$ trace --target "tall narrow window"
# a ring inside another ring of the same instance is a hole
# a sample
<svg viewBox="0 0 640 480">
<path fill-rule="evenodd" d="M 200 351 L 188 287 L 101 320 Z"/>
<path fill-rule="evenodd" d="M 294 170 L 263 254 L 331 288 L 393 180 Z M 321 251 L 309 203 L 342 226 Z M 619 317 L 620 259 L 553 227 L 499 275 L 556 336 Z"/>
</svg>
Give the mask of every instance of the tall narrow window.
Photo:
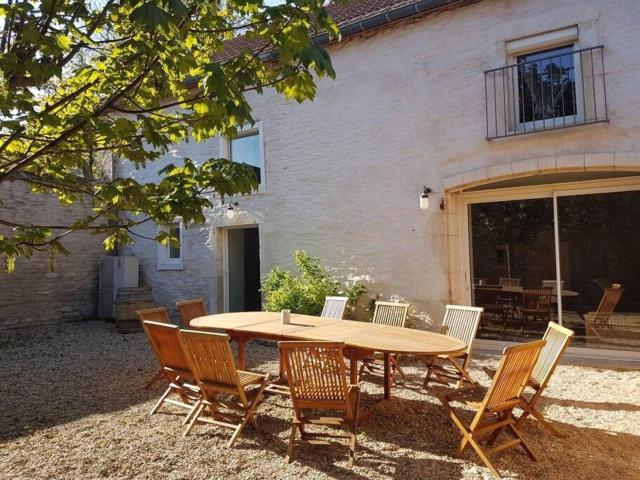
<svg viewBox="0 0 640 480">
<path fill-rule="evenodd" d="M 174 242 L 170 242 L 165 245 L 159 244 L 157 252 L 157 270 L 183 270 L 183 226 L 181 220 L 176 220 L 173 224 L 162 226 L 161 229 L 168 232 L 172 238 L 178 240 L 179 244 Z"/>
<path fill-rule="evenodd" d="M 557 119 L 561 120 L 567 117 L 574 117 L 578 112 L 576 103 L 576 79 L 573 50 L 573 45 L 517 56 L 518 70 L 519 116 L 520 123 L 534 122 Z"/>
</svg>

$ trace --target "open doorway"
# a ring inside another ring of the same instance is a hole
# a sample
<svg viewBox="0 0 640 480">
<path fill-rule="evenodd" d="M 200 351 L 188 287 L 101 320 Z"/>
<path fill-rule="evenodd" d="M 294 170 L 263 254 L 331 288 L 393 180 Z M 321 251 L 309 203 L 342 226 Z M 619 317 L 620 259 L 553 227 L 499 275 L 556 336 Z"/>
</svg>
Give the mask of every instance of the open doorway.
<svg viewBox="0 0 640 480">
<path fill-rule="evenodd" d="M 259 311 L 261 307 L 260 283 L 259 230 L 257 226 L 237 228 L 230 228 L 226 230 L 225 281 L 225 310 L 230 312 L 253 311 Z"/>
</svg>

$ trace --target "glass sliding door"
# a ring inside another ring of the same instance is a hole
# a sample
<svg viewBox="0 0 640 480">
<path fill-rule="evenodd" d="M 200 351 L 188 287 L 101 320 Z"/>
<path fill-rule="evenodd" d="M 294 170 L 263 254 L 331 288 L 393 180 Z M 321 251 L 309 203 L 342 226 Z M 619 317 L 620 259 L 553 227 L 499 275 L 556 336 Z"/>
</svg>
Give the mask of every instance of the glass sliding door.
<svg viewBox="0 0 640 480">
<path fill-rule="evenodd" d="M 485 307 L 485 315 L 479 333 L 480 338 L 509 341 L 522 341 L 540 337 L 544 332 L 549 321 L 557 319 L 557 306 L 554 285 L 556 277 L 553 198 L 540 198 L 470 204 L 469 212 L 473 293 L 474 305 Z"/>
<path fill-rule="evenodd" d="M 560 193 L 557 197 L 560 250 L 560 269 L 565 291 L 562 300 L 562 317 L 563 325 L 575 331 L 574 345 L 596 348 L 634 350 L 640 350 L 640 191 L 621 192 L 574 195 Z"/>
<path fill-rule="evenodd" d="M 578 347 L 640 351 L 640 184 L 636 180 L 610 180 L 605 181 L 565 183 L 560 187 L 545 186 L 499 189 L 493 195 L 486 191 L 469 194 L 468 201 L 469 265 L 471 296 L 474 305 L 484 307 L 485 313 L 478 335 L 484 339 L 519 342 L 541 337 L 549 321 L 555 321 L 575 331 L 573 345 Z"/>
</svg>

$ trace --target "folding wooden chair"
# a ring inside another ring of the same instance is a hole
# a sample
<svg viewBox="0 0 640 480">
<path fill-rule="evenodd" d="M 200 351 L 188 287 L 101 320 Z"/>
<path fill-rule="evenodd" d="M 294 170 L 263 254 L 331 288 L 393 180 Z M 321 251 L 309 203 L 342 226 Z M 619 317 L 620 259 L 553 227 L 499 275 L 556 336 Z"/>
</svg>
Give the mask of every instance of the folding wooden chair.
<svg viewBox="0 0 640 480">
<path fill-rule="evenodd" d="M 200 395 L 198 389 L 193 383 L 193 376 L 188 362 L 180 341 L 178 327 L 167 323 L 148 321 L 143 321 L 142 325 L 150 341 L 157 359 L 161 367 L 160 370 L 169 383 L 168 387 L 154 406 L 149 414 L 154 415 L 164 403 L 170 404 L 184 408 L 192 409 Z M 180 397 L 180 401 L 168 398 L 173 392 Z"/>
<path fill-rule="evenodd" d="M 405 327 L 410 304 L 404 303 L 376 301 L 372 323 L 377 324 L 400 327 Z M 361 375 L 365 368 L 370 372 L 376 372 L 382 361 L 377 360 L 373 357 L 364 358 L 358 375 Z M 400 367 L 397 361 L 397 355 L 390 355 L 389 359 L 391 366 L 391 377 L 392 381 L 396 369 L 404 379 L 406 376 Z"/>
<path fill-rule="evenodd" d="M 317 445 L 339 444 L 349 446 L 349 469 L 353 464 L 357 439 L 357 430 L 359 410 L 359 387 L 355 385 L 348 385 L 343 353 L 343 344 L 338 342 L 288 342 L 278 342 L 290 388 L 294 412 L 286 459 L 290 463 L 293 459 L 297 431 L 299 429 L 302 443 Z M 308 426 L 327 426 L 347 428 L 349 433 L 345 435 L 309 432 L 304 428 Z M 326 410 L 345 412 L 341 416 L 331 417 L 324 416 Z"/>
<path fill-rule="evenodd" d="M 348 302 L 348 297 L 334 296 L 326 296 L 324 306 L 320 316 L 323 317 L 337 319 L 342 319 Z"/>
<path fill-rule="evenodd" d="M 595 312 L 586 314 L 585 316 L 586 326 L 589 334 L 599 335 L 598 331 L 607 328 L 607 325 L 616 307 L 622 296 L 624 289 L 620 284 L 615 283 L 605 289 L 600 302 Z"/>
<path fill-rule="evenodd" d="M 380 324 L 401 327 L 406 327 L 406 321 L 410 304 L 403 303 L 376 301 L 375 304 L 375 308 L 372 323 L 375 324 Z"/>
<path fill-rule="evenodd" d="M 163 307 L 153 308 L 134 311 L 135 313 L 141 323 L 145 321 L 153 321 L 155 322 L 171 324 L 170 320 L 167 313 L 166 308 Z M 150 388 L 155 382 L 165 377 L 165 376 L 161 368 L 150 380 L 146 382 L 143 388 L 146 389 Z"/>
<path fill-rule="evenodd" d="M 520 310 L 521 322 L 521 330 L 523 333 L 526 320 L 536 321 L 538 320 L 548 322 L 551 316 L 551 308 L 552 288 L 548 287 L 525 287 L 523 290 L 523 302 Z"/>
<path fill-rule="evenodd" d="M 178 310 L 181 317 L 182 322 L 184 327 L 190 327 L 190 322 L 195 318 L 207 315 L 207 312 L 204 303 L 203 299 L 199 298 L 197 299 L 181 301 L 176 303 L 176 307 Z"/>
<path fill-rule="evenodd" d="M 227 447 L 232 447 L 248 422 L 258 431 L 258 427 L 254 413 L 256 408 L 262 398 L 264 390 L 269 380 L 269 375 L 237 370 L 235 365 L 228 335 L 197 331 L 181 330 L 180 339 L 200 391 L 201 396 L 190 411 L 188 425 L 183 435 L 187 436 L 198 422 L 209 423 L 234 430 Z M 229 414 L 220 410 L 222 406 L 234 412 L 238 423 L 233 423 Z M 210 411 L 213 418 L 201 416 L 206 406 Z M 230 395 L 233 400 L 217 397 Z"/>
<path fill-rule="evenodd" d="M 428 369 L 423 384 L 424 388 L 428 388 L 428 383 L 432 380 L 446 385 L 453 381 L 457 382 L 458 389 L 464 381 L 472 384 L 476 384 L 468 372 L 468 368 L 471 359 L 472 343 L 476 335 L 483 312 L 483 307 L 475 307 L 452 305 L 446 305 L 441 333 L 462 341 L 468 346 L 463 354 L 455 355 L 440 355 L 429 358 L 423 358 Z"/>
<path fill-rule="evenodd" d="M 437 394 L 447 413 L 463 435 L 458 450 L 461 454 L 469 444 L 493 474 L 500 478 L 499 472 L 489 459 L 489 455 L 520 445 L 532 460 L 537 460 L 518 428 L 517 422 L 512 413 L 514 408 L 520 407 L 526 410 L 529 405 L 522 399 L 522 393 L 530 377 L 539 355 L 546 342 L 540 340 L 529 343 L 506 348 L 496 371 L 492 384 L 481 401 L 474 401 L 474 394 L 481 392 L 480 387 L 474 386 L 448 392 Z M 450 406 L 455 402 L 464 404 L 477 412 L 468 427 Z M 515 438 L 492 448 L 501 431 L 507 431 Z M 484 449 L 480 442 L 483 437 L 488 437 L 489 450 Z"/>
<path fill-rule="evenodd" d="M 500 278 L 499 279 L 499 285 L 502 286 L 512 286 L 510 287 L 516 286 L 520 286 L 521 280 L 522 279 L 516 278 L 502 277 Z"/>
<path fill-rule="evenodd" d="M 528 399 L 524 399 L 528 405 L 528 409 L 526 409 L 517 421 L 517 426 L 520 426 L 526 419 L 530 415 L 537 419 L 542 425 L 548 429 L 555 435 L 559 437 L 563 436 L 556 428 L 545 419 L 543 415 L 536 407 L 555 369 L 567 348 L 570 344 L 574 335 L 574 332 L 553 322 L 549 322 L 548 327 L 542 339 L 546 341 L 546 344 L 542 350 L 527 384 L 534 392 L 533 396 Z M 491 377 L 494 377 L 496 370 L 484 367 L 484 371 Z"/>
</svg>

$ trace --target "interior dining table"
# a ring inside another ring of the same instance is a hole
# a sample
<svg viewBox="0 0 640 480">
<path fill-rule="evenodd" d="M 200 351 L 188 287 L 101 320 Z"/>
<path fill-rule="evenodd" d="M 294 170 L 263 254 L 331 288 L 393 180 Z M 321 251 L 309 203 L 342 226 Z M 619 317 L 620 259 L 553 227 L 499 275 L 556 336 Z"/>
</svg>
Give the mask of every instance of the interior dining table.
<svg viewBox="0 0 640 480">
<path fill-rule="evenodd" d="M 394 354 L 426 356 L 453 355 L 463 353 L 467 347 L 464 342 L 448 336 L 423 330 L 374 324 L 369 322 L 335 319 L 299 314 L 291 314 L 290 324 L 282 323 L 280 312 L 268 312 L 254 311 L 216 314 L 199 317 L 191 320 L 190 327 L 200 329 L 222 331 L 228 334 L 238 344 L 237 365 L 240 370 L 246 369 L 246 343 L 253 339 L 276 340 L 329 341 L 343 342 L 345 345 L 344 356 L 350 360 L 350 383 L 358 383 L 357 362 L 376 352 L 382 352 L 384 360 L 384 400 L 389 399 L 392 379 L 389 357 Z"/>
</svg>

